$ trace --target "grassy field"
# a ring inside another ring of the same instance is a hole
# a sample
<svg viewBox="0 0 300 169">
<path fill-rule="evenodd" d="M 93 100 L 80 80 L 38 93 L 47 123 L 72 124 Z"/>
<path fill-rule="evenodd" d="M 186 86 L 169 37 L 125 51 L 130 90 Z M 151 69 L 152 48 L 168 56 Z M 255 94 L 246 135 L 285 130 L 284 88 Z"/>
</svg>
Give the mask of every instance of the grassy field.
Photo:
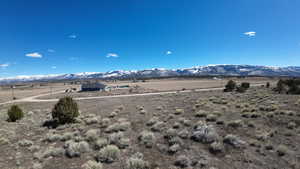
<svg viewBox="0 0 300 169">
<path fill-rule="evenodd" d="M 51 110 L 55 103 L 51 102 L 35 103 L 22 103 L 18 104 L 26 113 L 24 118 L 17 122 L 7 122 L 6 112 L 10 105 L 0 106 L 0 148 L 2 152 L 0 156 L 0 168 L 7 169 L 15 168 L 74 169 L 89 169 L 85 165 L 88 161 L 102 160 L 103 169 L 109 169 L 126 168 L 131 169 L 138 166 L 142 169 L 206 168 L 231 169 L 249 168 L 254 169 L 276 168 L 295 169 L 299 168 L 300 150 L 300 97 L 295 95 L 280 95 L 265 87 L 253 87 L 244 93 L 214 91 L 181 93 L 151 96 L 86 100 L 78 101 L 79 107 L 81 113 L 76 123 L 64 125 L 54 128 L 42 127 L 45 122 L 51 120 Z M 111 146 L 106 145 L 114 145 L 117 152 L 109 163 L 100 159 L 106 157 L 104 152 L 111 152 Z"/>
</svg>

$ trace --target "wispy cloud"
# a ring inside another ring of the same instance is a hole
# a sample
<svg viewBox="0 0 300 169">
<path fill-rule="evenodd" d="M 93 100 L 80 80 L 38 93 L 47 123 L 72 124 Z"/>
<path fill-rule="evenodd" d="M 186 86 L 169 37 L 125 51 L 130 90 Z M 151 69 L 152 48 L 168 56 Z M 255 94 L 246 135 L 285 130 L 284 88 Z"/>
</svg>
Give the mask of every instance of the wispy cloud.
<svg viewBox="0 0 300 169">
<path fill-rule="evenodd" d="M 7 63 L 4 64 L 0 64 L 0 68 L 3 69 L 5 69 L 9 66 L 11 65 Z"/>
<path fill-rule="evenodd" d="M 68 37 L 72 39 L 76 39 L 77 37 L 77 35 L 73 34 L 69 35 Z"/>
<path fill-rule="evenodd" d="M 70 61 L 74 61 L 78 59 L 78 57 L 70 57 L 69 59 Z"/>
<path fill-rule="evenodd" d="M 168 51 L 167 50 L 166 55 L 171 55 L 172 53 L 172 51 Z"/>
<path fill-rule="evenodd" d="M 29 53 L 25 55 L 25 56 L 33 58 L 42 58 L 42 54 L 38 53 L 39 52 L 35 52 L 33 53 Z"/>
<path fill-rule="evenodd" d="M 55 66 L 50 67 L 53 69 L 54 69 L 58 68 Z"/>
<path fill-rule="evenodd" d="M 256 36 L 256 32 L 252 31 L 248 32 L 245 32 L 244 35 L 246 35 L 250 37 L 252 37 Z"/>
<path fill-rule="evenodd" d="M 115 58 L 119 57 L 119 55 L 115 53 L 109 53 L 105 56 L 108 58 L 112 58 L 111 57 Z"/>
<path fill-rule="evenodd" d="M 47 51 L 50 53 L 54 53 L 56 51 L 53 49 L 48 49 Z"/>
</svg>

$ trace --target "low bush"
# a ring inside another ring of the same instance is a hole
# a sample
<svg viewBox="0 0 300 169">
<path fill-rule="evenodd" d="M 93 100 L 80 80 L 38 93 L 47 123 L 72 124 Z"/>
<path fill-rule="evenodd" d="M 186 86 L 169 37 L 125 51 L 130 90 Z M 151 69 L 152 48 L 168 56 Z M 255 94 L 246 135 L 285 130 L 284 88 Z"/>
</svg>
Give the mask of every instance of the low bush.
<svg viewBox="0 0 300 169">
<path fill-rule="evenodd" d="M 274 90 L 275 91 L 279 93 L 294 94 L 300 94 L 300 79 L 293 78 L 295 79 L 284 79 L 286 80 L 280 79 L 277 83 L 276 89 L 275 87 Z"/>
<path fill-rule="evenodd" d="M 83 167 L 81 168 L 86 169 L 102 169 L 103 167 L 102 163 L 97 162 L 92 160 L 90 160 L 81 166 Z"/>
<path fill-rule="evenodd" d="M 97 160 L 101 162 L 111 163 L 117 161 L 120 157 L 120 151 L 118 147 L 114 145 L 107 145 L 106 147 L 102 148 L 99 152 L 96 157 Z"/>
<path fill-rule="evenodd" d="M 229 80 L 225 86 L 224 92 L 232 92 L 236 87 L 236 82 L 232 80 Z"/>
<path fill-rule="evenodd" d="M 52 111 L 52 115 L 53 119 L 58 121 L 61 124 L 70 123 L 75 121 L 75 118 L 79 116 L 79 112 L 77 103 L 70 97 L 64 97 L 63 99 L 62 97 L 54 107 Z"/>
<path fill-rule="evenodd" d="M 143 155 L 141 153 L 137 153 L 135 154 L 130 158 L 126 161 L 126 169 L 149 169 L 150 167 L 149 168 L 149 163 L 143 160 Z"/>
<path fill-rule="evenodd" d="M 270 83 L 268 81 L 266 84 L 266 88 L 269 88 L 270 87 Z"/>
<path fill-rule="evenodd" d="M 288 148 L 284 145 L 279 145 L 277 149 L 277 153 L 279 156 L 283 156 L 287 154 L 288 150 Z"/>
<path fill-rule="evenodd" d="M 241 84 L 241 88 L 242 87 L 246 89 L 250 88 L 250 83 L 248 82 L 242 82 Z"/>
<path fill-rule="evenodd" d="M 154 145 L 156 141 L 156 137 L 155 137 L 154 133 L 147 131 L 143 131 L 142 133 L 141 131 L 139 138 L 138 136 L 139 141 L 143 144 L 148 148 L 150 148 Z"/>
<path fill-rule="evenodd" d="M 14 122 L 23 118 L 24 116 L 24 114 L 22 110 L 19 106 L 15 105 L 14 105 L 12 106 L 11 106 L 7 113 L 8 115 L 8 121 L 13 122 Z"/>
</svg>

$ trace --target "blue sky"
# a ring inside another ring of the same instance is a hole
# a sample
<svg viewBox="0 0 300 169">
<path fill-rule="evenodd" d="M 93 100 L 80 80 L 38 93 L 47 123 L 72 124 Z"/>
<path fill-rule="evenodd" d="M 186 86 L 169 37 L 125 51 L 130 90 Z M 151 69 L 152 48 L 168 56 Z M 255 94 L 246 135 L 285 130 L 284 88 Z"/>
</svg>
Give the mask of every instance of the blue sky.
<svg viewBox="0 0 300 169">
<path fill-rule="evenodd" d="M 0 77 L 37 74 L 48 74 L 86 72 L 104 72 L 114 70 L 131 70 L 153 68 L 180 68 L 211 64 L 246 64 L 284 66 L 291 65 L 300 66 L 300 1 L 296 0 L 71 0 L 1 0 L 0 5 Z"/>
</svg>

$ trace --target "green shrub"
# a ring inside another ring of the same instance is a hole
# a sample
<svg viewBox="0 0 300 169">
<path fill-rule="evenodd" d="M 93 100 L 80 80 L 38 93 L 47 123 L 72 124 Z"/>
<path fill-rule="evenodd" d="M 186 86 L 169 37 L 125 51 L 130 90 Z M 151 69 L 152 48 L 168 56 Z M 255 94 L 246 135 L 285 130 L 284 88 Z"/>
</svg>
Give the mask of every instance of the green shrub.
<svg viewBox="0 0 300 169">
<path fill-rule="evenodd" d="M 8 121 L 14 122 L 18 120 L 19 120 L 24 117 L 24 114 L 22 110 L 19 106 L 15 105 L 14 105 L 12 106 L 11 106 L 7 113 L 8 115 Z"/>
<path fill-rule="evenodd" d="M 273 89 L 279 93 L 296 94 L 300 94 L 300 79 L 295 79 L 295 78 L 293 79 L 286 79 L 284 80 L 280 79 L 277 83 L 277 85 L 275 89 Z"/>
<path fill-rule="evenodd" d="M 241 88 L 242 87 L 246 89 L 250 88 L 250 83 L 248 82 L 242 82 L 241 84 Z"/>
<path fill-rule="evenodd" d="M 268 81 L 266 84 L 266 88 L 269 88 L 270 87 L 270 83 Z"/>
<path fill-rule="evenodd" d="M 63 99 L 62 97 L 54 107 L 52 111 L 52 115 L 53 119 L 57 120 L 60 124 L 62 124 L 74 122 L 75 118 L 78 116 L 79 116 L 78 106 L 76 102 L 70 97 L 64 97 Z"/>
<path fill-rule="evenodd" d="M 224 92 L 229 92 L 233 91 L 236 87 L 236 82 L 232 81 L 234 80 L 229 80 L 225 86 Z"/>
</svg>

